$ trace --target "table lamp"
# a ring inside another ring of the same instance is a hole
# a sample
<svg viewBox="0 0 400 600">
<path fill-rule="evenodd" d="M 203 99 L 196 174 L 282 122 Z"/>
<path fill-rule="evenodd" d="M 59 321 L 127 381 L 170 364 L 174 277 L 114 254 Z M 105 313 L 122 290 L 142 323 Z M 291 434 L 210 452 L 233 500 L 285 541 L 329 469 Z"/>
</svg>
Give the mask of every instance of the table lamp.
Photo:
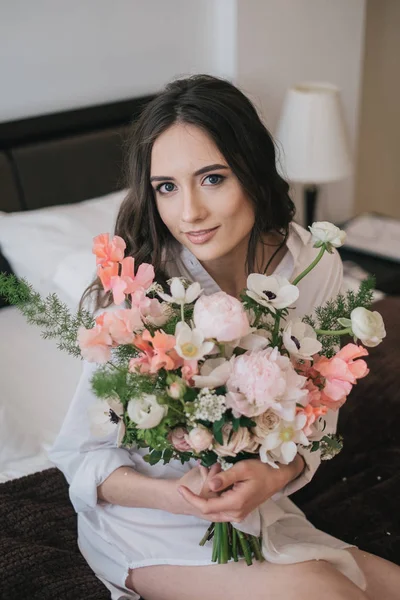
<svg viewBox="0 0 400 600">
<path fill-rule="evenodd" d="M 336 86 L 326 83 L 299 83 L 287 91 L 275 138 L 283 147 L 282 166 L 282 175 L 290 181 L 304 183 L 304 215 L 306 228 L 313 223 L 315 214 L 319 184 L 335 181 L 347 177 L 351 172 L 351 159 L 346 128 L 343 116 L 339 90 Z"/>
</svg>

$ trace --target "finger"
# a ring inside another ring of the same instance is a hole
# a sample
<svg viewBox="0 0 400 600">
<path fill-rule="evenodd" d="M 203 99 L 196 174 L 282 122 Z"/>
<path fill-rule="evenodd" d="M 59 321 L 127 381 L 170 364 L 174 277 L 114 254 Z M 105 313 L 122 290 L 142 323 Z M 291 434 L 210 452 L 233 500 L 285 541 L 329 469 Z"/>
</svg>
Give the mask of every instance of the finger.
<svg viewBox="0 0 400 600">
<path fill-rule="evenodd" d="M 237 494 L 228 492 L 220 496 L 213 498 L 205 499 L 195 494 L 185 486 L 180 486 L 178 490 L 187 502 L 205 514 L 217 512 L 232 512 L 242 510 L 242 501 L 237 499 Z"/>
<path fill-rule="evenodd" d="M 211 490 L 216 491 L 221 491 L 231 486 L 235 483 L 244 479 L 243 475 L 244 475 L 243 469 L 237 462 L 237 464 L 225 471 L 221 471 L 217 476 L 210 480 L 209 484 Z"/>
<path fill-rule="evenodd" d="M 220 463 L 217 462 L 213 464 L 209 470 L 209 477 L 212 477 L 220 472 L 221 472 L 222 468 L 220 464 Z"/>
</svg>

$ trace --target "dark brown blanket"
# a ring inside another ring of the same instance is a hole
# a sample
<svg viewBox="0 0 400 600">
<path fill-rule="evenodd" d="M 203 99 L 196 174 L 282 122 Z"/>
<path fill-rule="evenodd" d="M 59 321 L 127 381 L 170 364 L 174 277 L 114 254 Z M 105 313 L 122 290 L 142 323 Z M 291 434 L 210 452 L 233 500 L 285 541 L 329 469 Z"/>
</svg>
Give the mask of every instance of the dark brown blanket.
<svg viewBox="0 0 400 600">
<path fill-rule="evenodd" d="M 316 526 L 359 547 L 400 564 L 400 535 L 398 512 L 400 493 L 400 297 L 390 297 L 376 304 L 374 308 L 380 311 L 385 320 L 388 335 L 384 343 L 376 349 L 371 349 L 368 361 L 372 373 L 355 387 L 346 405 L 341 409 L 339 429 L 345 438 L 344 451 L 333 460 L 322 464 L 312 482 L 292 497 Z M 109 600 L 109 593 L 95 577 L 81 556 L 76 544 L 76 516 L 69 502 L 67 486 L 61 473 L 54 468 L 46 471 L 0 485 L 0 599 L 8 600 Z"/>
</svg>

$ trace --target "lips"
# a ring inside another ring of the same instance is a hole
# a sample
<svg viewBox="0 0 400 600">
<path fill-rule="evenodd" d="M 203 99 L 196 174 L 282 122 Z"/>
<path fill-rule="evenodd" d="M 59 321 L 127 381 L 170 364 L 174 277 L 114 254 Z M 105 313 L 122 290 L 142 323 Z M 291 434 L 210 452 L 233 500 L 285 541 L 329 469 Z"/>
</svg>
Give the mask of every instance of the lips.
<svg viewBox="0 0 400 600">
<path fill-rule="evenodd" d="M 196 231 L 186 232 L 185 234 L 191 243 L 196 244 L 201 244 L 205 243 L 211 239 L 215 234 L 219 227 L 220 226 L 210 229 Z"/>
</svg>

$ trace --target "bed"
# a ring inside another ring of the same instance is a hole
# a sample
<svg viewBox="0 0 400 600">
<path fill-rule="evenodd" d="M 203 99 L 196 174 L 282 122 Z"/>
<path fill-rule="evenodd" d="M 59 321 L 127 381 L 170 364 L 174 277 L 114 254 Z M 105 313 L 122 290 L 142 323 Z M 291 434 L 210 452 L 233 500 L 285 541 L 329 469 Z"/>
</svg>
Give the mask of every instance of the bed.
<svg viewBox="0 0 400 600">
<path fill-rule="evenodd" d="M 125 194 L 123 174 L 124 150 L 130 126 L 152 95 L 130 100 L 14 122 L 0 124 L 0 249 L 15 273 L 26 278 L 43 294 L 54 291 L 72 308 L 76 308 L 81 292 L 93 277 L 93 261 L 90 251 L 91 238 L 100 232 L 112 230 L 116 213 Z M 80 374 L 81 362 L 58 351 L 54 343 L 40 339 L 40 331 L 28 326 L 14 307 L 0 308 L 0 374 L 1 380 L 0 421 L 0 597 L 9 600 L 25 597 L 33 600 L 108 599 L 109 594 L 82 559 L 76 544 L 76 517 L 69 502 L 66 481 L 48 460 L 46 450 L 55 438 Z M 371 375 L 356 386 L 349 401 L 340 411 L 339 430 L 345 437 L 345 449 L 335 460 L 322 465 L 311 483 L 292 497 L 314 524 L 336 536 L 400 564 L 400 535 L 397 516 L 400 486 L 400 357 L 398 340 L 400 336 L 400 296 L 377 297 L 376 308 L 382 313 L 388 326 L 388 336 L 382 345 L 372 350 L 369 360 Z"/>
</svg>

